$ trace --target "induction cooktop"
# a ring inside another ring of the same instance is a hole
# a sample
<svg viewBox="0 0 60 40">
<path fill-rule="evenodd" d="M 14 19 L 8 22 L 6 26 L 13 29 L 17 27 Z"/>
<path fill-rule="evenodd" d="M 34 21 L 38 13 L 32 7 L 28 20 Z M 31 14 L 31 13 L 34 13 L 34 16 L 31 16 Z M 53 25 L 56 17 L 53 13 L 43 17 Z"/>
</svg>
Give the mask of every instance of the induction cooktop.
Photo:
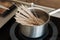
<svg viewBox="0 0 60 40">
<path fill-rule="evenodd" d="M 9 22 L 4 25 L 0 30 L 0 40 L 60 40 L 60 18 L 52 17 L 51 18 L 47 26 L 48 29 L 46 34 L 44 36 L 37 38 L 30 38 L 26 37 L 22 34 L 21 34 L 19 30 L 20 28 L 19 23 L 15 22 L 15 19 L 13 18 L 9 20 Z"/>
<path fill-rule="evenodd" d="M 60 19 L 59 18 L 51 17 L 51 18 L 47 26 L 48 29 L 46 34 L 44 36 L 37 38 L 30 38 L 26 37 L 22 34 L 21 34 L 19 30 L 20 28 L 19 23 L 15 22 L 10 29 L 9 35 L 10 35 L 11 40 L 60 40 L 60 31 L 59 33 L 60 29 L 60 24 L 59 26 L 60 22 Z"/>
</svg>

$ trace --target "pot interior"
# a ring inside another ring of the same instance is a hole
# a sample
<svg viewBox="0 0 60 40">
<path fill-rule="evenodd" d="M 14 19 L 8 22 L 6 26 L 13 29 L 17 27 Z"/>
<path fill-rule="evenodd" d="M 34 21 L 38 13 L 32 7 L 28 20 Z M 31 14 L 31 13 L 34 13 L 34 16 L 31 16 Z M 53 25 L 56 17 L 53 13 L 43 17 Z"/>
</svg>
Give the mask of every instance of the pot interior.
<svg viewBox="0 0 60 40">
<path fill-rule="evenodd" d="M 37 9 L 30 9 L 31 11 L 34 15 L 36 17 L 44 21 L 45 24 L 48 20 L 49 22 L 50 17 L 49 14 L 41 10 Z"/>
</svg>

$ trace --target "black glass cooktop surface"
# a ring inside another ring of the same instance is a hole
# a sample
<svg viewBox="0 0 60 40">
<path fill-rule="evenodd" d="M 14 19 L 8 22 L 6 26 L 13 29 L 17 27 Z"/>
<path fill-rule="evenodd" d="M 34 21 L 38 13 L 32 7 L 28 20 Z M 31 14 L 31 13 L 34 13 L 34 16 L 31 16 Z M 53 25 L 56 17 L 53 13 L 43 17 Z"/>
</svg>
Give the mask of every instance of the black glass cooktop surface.
<svg viewBox="0 0 60 40">
<path fill-rule="evenodd" d="M 0 40 L 60 40 L 60 24 L 59 26 L 60 22 L 60 18 L 51 17 L 51 18 L 47 26 L 48 29 L 46 34 L 41 37 L 37 38 L 30 38 L 26 37 L 20 33 L 19 29 L 20 29 L 19 25 L 16 21 L 15 23 L 15 19 L 11 19 L 1 30 L 0 28 L 0 33 L 1 37 L 0 35 Z M 7 26 L 7 24 L 8 24 L 8 25 Z"/>
</svg>

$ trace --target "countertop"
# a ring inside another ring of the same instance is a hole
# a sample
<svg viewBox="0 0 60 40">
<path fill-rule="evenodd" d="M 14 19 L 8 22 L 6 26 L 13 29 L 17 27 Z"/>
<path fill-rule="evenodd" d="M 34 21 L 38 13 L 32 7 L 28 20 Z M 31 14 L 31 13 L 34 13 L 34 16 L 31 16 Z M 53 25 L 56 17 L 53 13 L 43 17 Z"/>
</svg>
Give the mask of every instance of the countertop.
<svg viewBox="0 0 60 40">
<path fill-rule="evenodd" d="M 0 15 L 0 29 L 6 22 L 7 24 L 7 20 L 8 22 L 15 14 L 16 8 L 14 11 L 9 14 L 5 17 L 1 17 Z"/>
<path fill-rule="evenodd" d="M 26 2 L 32 2 L 36 4 L 49 7 L 57 9 L 58 8 L 60 8 L 60 0 L 26 0 Z"/>
</svg>

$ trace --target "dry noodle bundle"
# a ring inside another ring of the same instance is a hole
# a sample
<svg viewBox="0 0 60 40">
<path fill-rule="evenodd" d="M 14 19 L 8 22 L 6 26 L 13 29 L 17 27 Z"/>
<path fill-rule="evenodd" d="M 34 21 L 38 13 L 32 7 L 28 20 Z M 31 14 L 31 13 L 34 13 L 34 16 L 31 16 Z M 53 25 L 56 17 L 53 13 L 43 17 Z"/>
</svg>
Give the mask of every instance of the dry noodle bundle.
<svg viewBox="0 0 60 40">
<path fill-rule="evenodd" d="M 24 25 L 33 26 L 42 24 L 43 23 L 45 22 L 41 19 L 40 19 L 33 15 L 33 13 L 29 10 L 27 6 L 21 5 L 23 6 L 19 6 L 18 8 L 18 12 L 16 14 L 16 18 L 15 16 L 16 22 L 23 24 L 21 25 Z"/>
</svg>

